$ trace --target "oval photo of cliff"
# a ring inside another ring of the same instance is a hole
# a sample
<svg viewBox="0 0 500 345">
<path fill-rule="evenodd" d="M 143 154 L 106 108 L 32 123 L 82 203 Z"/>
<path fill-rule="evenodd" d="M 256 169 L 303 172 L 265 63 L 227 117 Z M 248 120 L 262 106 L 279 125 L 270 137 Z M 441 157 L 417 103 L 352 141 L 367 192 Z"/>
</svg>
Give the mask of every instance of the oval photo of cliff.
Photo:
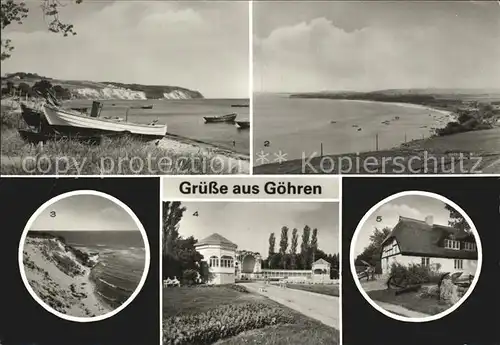
<svg viewBox="0 0 500 345">
<path fill-rule="evenodd" d="M 150 257 L 148 241 L 143 226 L 131 210 L 117 199 L 106 194 L 93 191 L 77 191 L 60 195 L 43 204 L 29 220 L 21 238 L 19 253 L 19 262 L 22 279 L 33 298 L 50 312 L 66 320 L 81 322 L 98 321 L 112 316 L 127 306 L 139 292 L 143 285 L 147 275 Z"/>
<path fill-rule="evenodd" d="M 350 257 L 351 270 L 357 287 L 368 302 L 375 308 L 387 316 L 401 321 L 424 322 L 438 319 L 450 313 L 459 307 L 472 292 L 479 277 L 482 261 L 481 244 L 478 233 L 472 221 L 462 209 L 451 201 L 439 195 L 426 192 L 413 191 L 399 193 L 386 198 L 370 209 L 360 222 L 352 239 Z"/>
</svg>

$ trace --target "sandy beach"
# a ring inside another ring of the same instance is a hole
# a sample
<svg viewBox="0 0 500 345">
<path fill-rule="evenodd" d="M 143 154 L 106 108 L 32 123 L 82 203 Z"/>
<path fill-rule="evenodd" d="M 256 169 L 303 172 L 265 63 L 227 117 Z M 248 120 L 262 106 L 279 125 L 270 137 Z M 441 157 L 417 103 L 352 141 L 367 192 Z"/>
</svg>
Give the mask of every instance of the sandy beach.
<svg viewBox="0 0 500 345">
<path fill-rule="evenodd" d="M 342 101 L 353 102 L 373 104 L 380 104 L 395 105 L 407 108 L 420 109 L 428 111 L 437 112 L 441 114 L 446 117 L 448 122 L 456 121 L 457 116 L 450 111 L 434 108 L 418 104 L 407 103 L 397 102 L 386 102 L 366 100 L 355 100 L 339 99 L 335 99 L 335 101 Z"/>
</svg>

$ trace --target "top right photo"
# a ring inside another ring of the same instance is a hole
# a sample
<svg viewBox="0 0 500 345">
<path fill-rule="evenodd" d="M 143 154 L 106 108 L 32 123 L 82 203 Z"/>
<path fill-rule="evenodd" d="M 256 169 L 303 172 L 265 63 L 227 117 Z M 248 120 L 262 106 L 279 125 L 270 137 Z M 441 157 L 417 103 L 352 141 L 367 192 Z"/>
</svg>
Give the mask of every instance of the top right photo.
<svg viewBox="0 0 500 345">
<path fill-rule="evenodd" d="M 500 174 L 500 1 L 440 1 L 408 2 L 404 1 L 326 2 L 256 2 L 253 7 L 253 174 Z"/>
</svg>

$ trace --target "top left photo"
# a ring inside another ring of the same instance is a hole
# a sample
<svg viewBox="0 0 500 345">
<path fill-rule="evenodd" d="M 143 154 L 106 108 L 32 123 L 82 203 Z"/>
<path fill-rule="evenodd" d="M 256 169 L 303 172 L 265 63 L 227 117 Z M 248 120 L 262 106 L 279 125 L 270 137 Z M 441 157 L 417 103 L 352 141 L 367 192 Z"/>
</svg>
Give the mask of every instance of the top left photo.
<svg viewBox="0 0 500 345">
<path fill-rule="evenodd" d="M 1 148 L 0 175 L 210 175 L 250 173 L 250 115 L 249 2 L 143 1 L 38 0 L 34 1 L 1 0 Z"/>
</svg>

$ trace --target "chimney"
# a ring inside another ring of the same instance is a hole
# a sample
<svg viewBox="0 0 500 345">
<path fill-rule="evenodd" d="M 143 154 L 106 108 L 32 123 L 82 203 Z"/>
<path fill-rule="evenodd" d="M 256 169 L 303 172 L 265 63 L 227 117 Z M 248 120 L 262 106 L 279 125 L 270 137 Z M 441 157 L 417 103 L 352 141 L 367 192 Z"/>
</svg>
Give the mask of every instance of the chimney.
<svg viewBox="0 0 500 345">
<path fill-rule="evenodd" d="M 430 215 L 425 217 L 425 221 L 429 226 L 433 226 L 433 217 L 434 216 Z"/>
</svg>

